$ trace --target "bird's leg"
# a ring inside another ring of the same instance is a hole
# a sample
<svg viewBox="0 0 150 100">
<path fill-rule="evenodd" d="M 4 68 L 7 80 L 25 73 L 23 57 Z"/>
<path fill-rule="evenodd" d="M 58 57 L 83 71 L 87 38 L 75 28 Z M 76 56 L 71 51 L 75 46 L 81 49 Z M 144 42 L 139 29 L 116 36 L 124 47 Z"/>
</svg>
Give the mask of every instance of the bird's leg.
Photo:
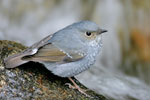
<svg viewBox="0 0 150 100">
<path fill-rule="evenodd" d="M 68 83 L 65 84 L 69 86 L 69 88 L 76 89 L 81 93 L 88 97 L 92 97 L 85 93 L 85 90 L 81 89 L 74 81 L 72 78 L 71 78 L 67 78 L 74 84 L 72 85 Z M 74 85 L 74 86 L 73 87 L 73 85 Z"/>
</svg>

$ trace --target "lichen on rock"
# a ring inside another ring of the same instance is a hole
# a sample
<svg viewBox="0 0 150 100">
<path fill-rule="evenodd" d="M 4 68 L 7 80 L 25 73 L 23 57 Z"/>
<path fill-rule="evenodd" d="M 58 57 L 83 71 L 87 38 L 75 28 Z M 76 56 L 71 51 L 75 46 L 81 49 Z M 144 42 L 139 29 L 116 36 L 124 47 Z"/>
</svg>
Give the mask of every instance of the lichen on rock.
<svg viewBox="0 0 150 100">
<path fill-rule="evenodd" d="M 86 97 L 80 93 L 76 90 L 71 89 L 66 86 L 65 83 L 70 83 L 70 81 L 66 78 L 62 78 L 54 75 L 49 71 L 41 64 L 33 62 L 30 62 L 26 64 L 20 66 L 13 69 L 5 69 L 3 62 L 4 58 L 17 53 L 20 52 L 26 48 L 26 47 L 18 43 L 10 41 L 4 40 L 2 41 L 0 41 L 0 100 L 94 100 L 105 100 L 107 99 L 103 96 L 97 94 L 90 90 L 87 93 L 93 97 L 94 98 L 90 98 Z M 75 78 L 74 80 L 81 86 L 79 87 L 85 88 L 84 86 L 79 83 Z"/>
</svg>

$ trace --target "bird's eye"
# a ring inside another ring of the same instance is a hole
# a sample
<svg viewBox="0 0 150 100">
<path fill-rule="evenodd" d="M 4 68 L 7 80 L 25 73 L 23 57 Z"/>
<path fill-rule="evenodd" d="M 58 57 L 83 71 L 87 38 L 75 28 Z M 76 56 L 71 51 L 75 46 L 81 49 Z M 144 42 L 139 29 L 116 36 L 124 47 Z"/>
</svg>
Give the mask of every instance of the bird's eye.
<svg viewBox="0 0 150 100">
<path fill-rule="evenodd" d="M 86 32 L 86 35 L 89 36 L 91 35 L 91 32 Z"/>
</svg>

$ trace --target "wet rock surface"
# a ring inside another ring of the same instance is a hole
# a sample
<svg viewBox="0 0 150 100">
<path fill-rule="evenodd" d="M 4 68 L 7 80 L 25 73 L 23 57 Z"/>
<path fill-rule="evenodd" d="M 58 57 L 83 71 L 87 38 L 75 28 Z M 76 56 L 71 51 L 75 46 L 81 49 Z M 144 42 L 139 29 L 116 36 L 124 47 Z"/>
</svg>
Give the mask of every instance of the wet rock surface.
<svg viewBox="0 0 150 100">
<path fill-rule="evenodd" d="M 90 98 L 86 97 L 78 92 L 77 90 L 70 89 L 69 87 L 64 84 L 66 83 L 70 83 L 70 81 L 66 78 L 61 78 L 54 75 L 49 71 L 41 64 L 32 62 L 25 64 L 13 69 L 5 69 L 3 62 L 3 59 L 8 56 L 20 52 L 26 48 L 26 47 L 21 45 L 21 44 L 15 42 L 3 40 L 4 41 L 0 41 L 0 100 L 105 100 L 107 99 L 103 96 L 97 94 L 90 90 L 86 93 L 93 97 L 94 98 Z M 73 80 L 75 80 L 77 84 L 79 84 L 81 88 L 86 88 L 82 85 L 75 79 Z"/>
</svg>

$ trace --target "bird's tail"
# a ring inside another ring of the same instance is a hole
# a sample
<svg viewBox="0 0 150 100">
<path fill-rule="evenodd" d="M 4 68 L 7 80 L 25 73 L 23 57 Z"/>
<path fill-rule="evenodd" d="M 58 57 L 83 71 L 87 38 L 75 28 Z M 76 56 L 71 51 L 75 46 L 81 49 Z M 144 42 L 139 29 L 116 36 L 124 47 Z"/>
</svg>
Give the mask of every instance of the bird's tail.
<svg viewBox="0 0 150 100">
<path fill-rule="evenodd" d="M 22 60 L 22 57 L 24 57 L 24 54 L 16 54 L 18 55 L 9 56 L 8 58 L 4 59 L 4 63 L 6 68 L 14 68 L 20 65 L 28 62 L 29 61 L 26 61 Z"/>
</svg>

